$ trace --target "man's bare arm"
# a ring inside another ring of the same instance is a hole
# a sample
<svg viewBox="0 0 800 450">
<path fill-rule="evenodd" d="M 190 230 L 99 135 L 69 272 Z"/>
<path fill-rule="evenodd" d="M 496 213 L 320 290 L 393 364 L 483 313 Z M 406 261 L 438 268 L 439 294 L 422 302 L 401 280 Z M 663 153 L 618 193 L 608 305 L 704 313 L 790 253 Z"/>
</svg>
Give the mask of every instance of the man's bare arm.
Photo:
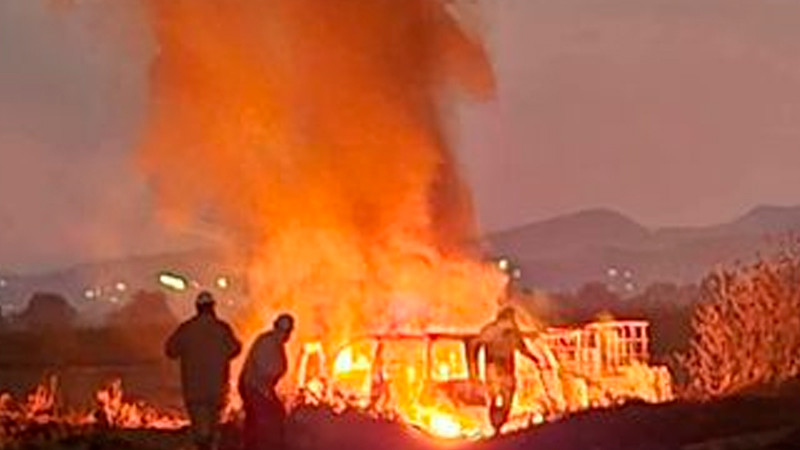
<svg viewBox="0 0 800 450">
<path fill-rule="evenodd" d="M 523 338 L 519 336 L 517 347 L 517 350 L 524 356 L 530 360 L 539 367 L 543 366 L 541 359 L 532 352 Z"/>
</svg>

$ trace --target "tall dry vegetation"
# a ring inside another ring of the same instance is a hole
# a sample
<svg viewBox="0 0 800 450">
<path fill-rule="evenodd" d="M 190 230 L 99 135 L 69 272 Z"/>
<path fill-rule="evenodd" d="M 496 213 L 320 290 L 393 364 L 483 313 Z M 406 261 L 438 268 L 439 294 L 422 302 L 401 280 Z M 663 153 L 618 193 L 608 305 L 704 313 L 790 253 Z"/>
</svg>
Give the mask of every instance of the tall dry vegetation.
<svg viewBox="0 0 800 450">
<path fill-rule="evenodd" d="M 688 376 L 687 395 L 696 398 L 706 399 L 724 396 L 759 387 L 774 387 L 796 376 L 800 371 L 800 256 L 795 252 L 786 252 L 778 257 L 731 269 L 715 271 L 702 281 L 700 298 L 692 322 L 692 336 L 689 350 L 680 357 Z"/>
</svg>

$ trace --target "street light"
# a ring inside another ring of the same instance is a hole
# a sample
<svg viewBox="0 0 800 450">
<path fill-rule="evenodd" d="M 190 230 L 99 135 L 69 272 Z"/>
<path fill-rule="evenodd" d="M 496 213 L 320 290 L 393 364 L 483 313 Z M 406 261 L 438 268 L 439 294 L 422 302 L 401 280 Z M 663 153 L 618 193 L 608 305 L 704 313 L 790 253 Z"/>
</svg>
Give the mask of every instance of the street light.
<svg viewBox="0 0 800 450">
<path fill-rule="evenodd" d="M 504 272 L 507 272 L 511 266 L 511 261 L 507 258 L 503 257 L 498 260 L 497 265 L 500 270 Z"/>
<path fill-rule="evenodd" d="M 188 284 L 185 278 L 177 274 L 169 272 L 163 272 L 158 275 L 158 280 L 161 285 L 173 290 L 178 291 L 186 291 Z"/>
</svg>

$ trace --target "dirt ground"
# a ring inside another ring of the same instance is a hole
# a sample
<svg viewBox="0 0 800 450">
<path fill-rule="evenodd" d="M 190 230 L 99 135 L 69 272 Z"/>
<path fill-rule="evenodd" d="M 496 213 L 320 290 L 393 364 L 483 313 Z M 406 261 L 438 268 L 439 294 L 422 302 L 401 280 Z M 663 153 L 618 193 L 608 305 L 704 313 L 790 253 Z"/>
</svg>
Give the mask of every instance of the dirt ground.
<svg viewBox="0 0 800 450">
<path fill-rule="evenodd" d="M 633 404 L 610 410 L 587 411 L 555 422 L 501 437 L 478 442 L 451 442 L 436 440 L 422 433 L 399 424 L 382 422 L 354 411 L 336 415 L 327 409 L 304 407 L 294 411 L 288 424 L 288 450 L 368 450 L 377 449 L 430 450 L 438 449 L 469 450 L 574 449 L 634 449 L 676 449 L 699 450 L 722 449 L 800 449 L 800 395 L 777 397 L 752 397 L 731 399 L 707 404 L 675 403 L 663 405 Z M 11 449 L 159 450 L 192 448 L 184 431 L 74 429 L 43 426 L 29 431 L 4 447 Z M 239 431 L 234 423 L 224 429 L 222 450 L 239 450 Z"/>
</svg>

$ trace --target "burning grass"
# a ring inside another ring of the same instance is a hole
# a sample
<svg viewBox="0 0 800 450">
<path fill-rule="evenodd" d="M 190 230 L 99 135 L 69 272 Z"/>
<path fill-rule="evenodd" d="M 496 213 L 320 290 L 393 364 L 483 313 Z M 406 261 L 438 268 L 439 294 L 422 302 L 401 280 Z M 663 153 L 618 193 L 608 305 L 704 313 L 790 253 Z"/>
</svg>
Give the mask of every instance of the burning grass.
<svg viewBox="0 0 800 450">
<path fill-rule="evenodd" d="M 9 445 L 18 442 L 62 440 L 85 435 L 87 431 L 113 429 L 121 430 L 130 429 L 146 429 L 175 430 L 183 427 L 188 423 L 180 414 L 160 409 L 142 401 L 132 402 L 124 398 L 121 380 L 114 380 L 96 392 L 94 409 L 86 411 L 70 410 L 58 402 L 58 377 L 52 376 L 37 387 L 22 400 L 17 400 L 7 393 L 0 394 L 0 445 Z"/>
<path fill-rule="evenodd" d="M 595 449 L 690 448 L 773 448 L 796 448 L 800 435 L 796 431 L 799 421 L 792 415 L 785 412 L 800 409 L 800 396 L 795 392 L 782 395 L 757 398 L 731 398 L 705 403 L 671 402 L 667 404 L 650 405 L 638 402 L 602 410 L 590 410 L 579 412 L 533 430 L 519 430 L 496 439 L 473 443 L 442 441 L 386 418 L 377 418 L 353 408 L 337 411 L 328 406 L 299 405 L 294 408 L 288 422 L 291 450 L 326 450 L 331 449 L 370 450 L 375 448 L 413 450 L 430 450 L 440 448 L 483 450 L 513 450 L 526 448 Z M 190 441 L 182 430 L 162 430 L 151 428 L 124 429 L 91 425 L 67 425 L 51 422 L 45 424 L 31 425 L 26 433 L 17 434 L 13 440 L 7 439 L 0 444 L 1 448 L 30 449 L 160 450 L 190 448 Z M 222 450 L 239 449 L 239 431 L 235 422 L 223 426 Z"/>
</svg>

